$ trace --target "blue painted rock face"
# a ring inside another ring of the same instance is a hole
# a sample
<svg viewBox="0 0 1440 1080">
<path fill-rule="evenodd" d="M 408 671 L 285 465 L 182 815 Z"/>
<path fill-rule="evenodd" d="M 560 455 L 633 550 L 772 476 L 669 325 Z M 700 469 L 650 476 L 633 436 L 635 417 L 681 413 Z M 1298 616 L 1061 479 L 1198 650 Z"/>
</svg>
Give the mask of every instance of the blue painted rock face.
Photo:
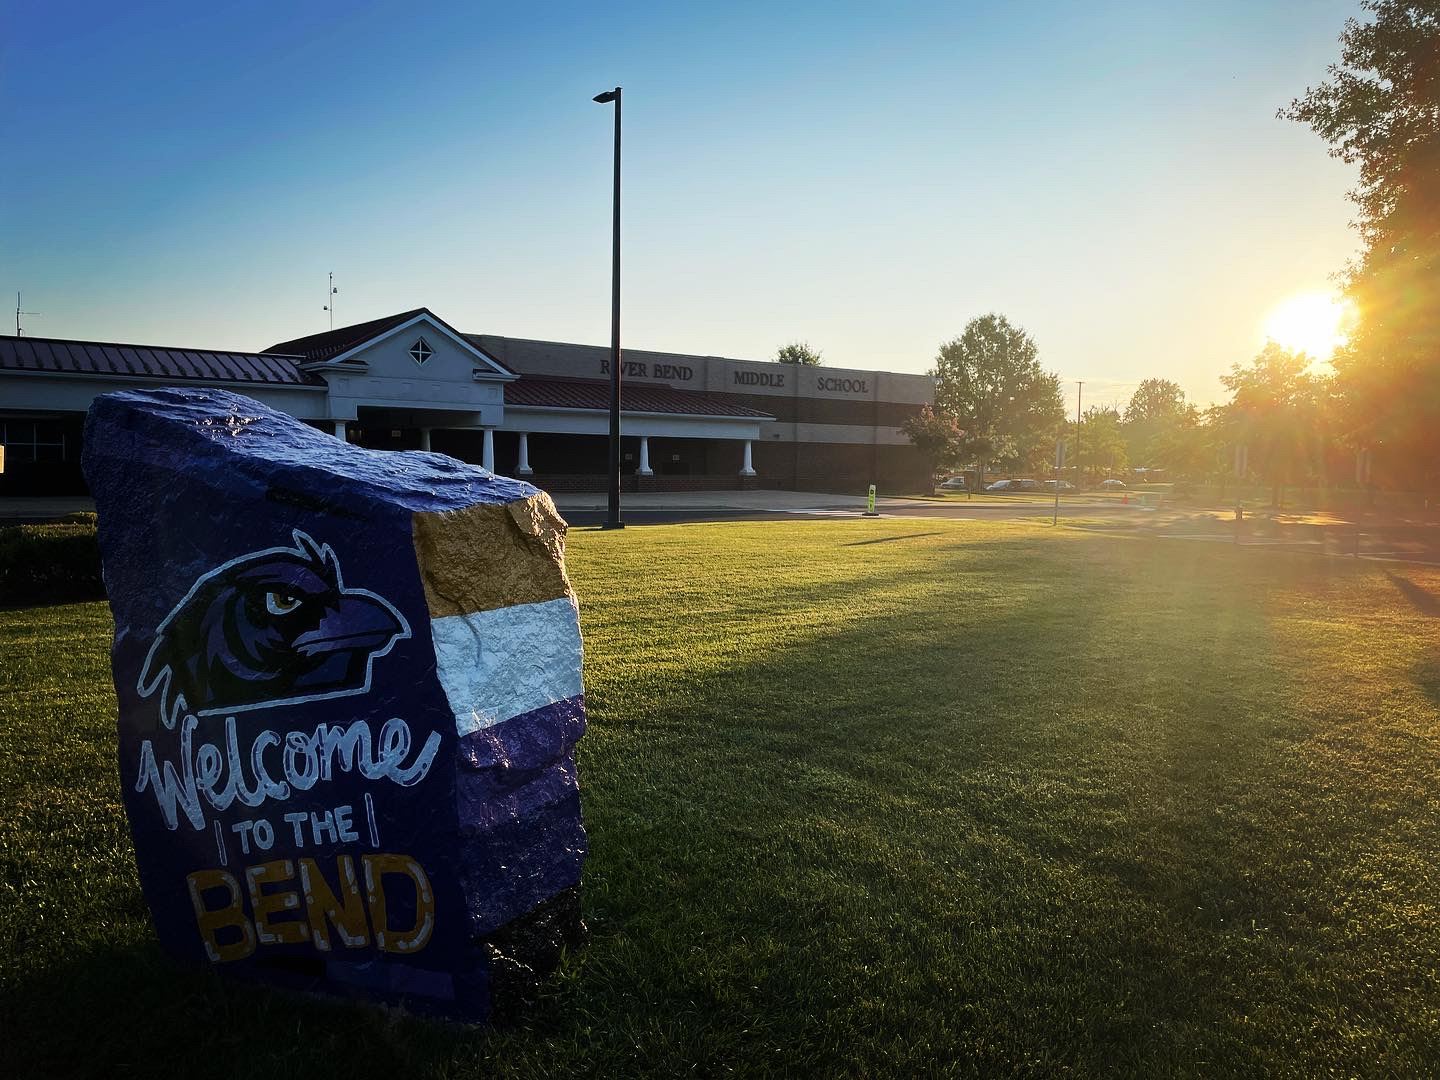
<svg viewBox="0 0 1440 1080">
<path fill-rule="evenodd" d="M 494 1015 L 581 933 L 577 890 L 585 851 L 573 750 L 585 726 L 577 607 L 563 565 L 564 524 L 544 492 L 436 454 L 365 451 L 227 391 L 165 389 L 97 397 L 86 422 L 84 469 L 97 505 L 105 580 L 116 624 L 113 664 L 118 699 L 121 779 L 143 885 L 161 941 L 177 956 L 265 982 L 404 1005 L 413 1010 L 479 1021 Z"/>
</svg>

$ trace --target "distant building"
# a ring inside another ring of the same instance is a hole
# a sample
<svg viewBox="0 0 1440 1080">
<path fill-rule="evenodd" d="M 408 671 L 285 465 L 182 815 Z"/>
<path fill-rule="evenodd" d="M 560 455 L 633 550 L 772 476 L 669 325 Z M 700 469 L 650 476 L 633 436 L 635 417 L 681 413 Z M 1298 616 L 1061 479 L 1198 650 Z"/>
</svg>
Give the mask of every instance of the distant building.
<svg viewBox="0 0 1440 1080">
<path fill-rule="evenodd" d="M 5 448 L 0 494 L 60 494 L 84 491 L 79 465 L 84 412 L 96 394 L 143 386 L 214 386 L 241 392 L 362 446 L 380 449 L 432 449 L 556 491 L 603 491 L 608 452 L 609 348 L 459 332 L 424 308 L 277 344 L 254 353 L 0 335 L 0 442 Z M 627 490 L 696 490 L 756 487 L 859 492 L 872 482 L 887 493 L 928 489 L 931 479 L 926 462 L 899 430 L 900 423 L 933 398 L 933 380 L 926 376 L 629 350 L 623 352 L 622 466 Z"/>
</svg>

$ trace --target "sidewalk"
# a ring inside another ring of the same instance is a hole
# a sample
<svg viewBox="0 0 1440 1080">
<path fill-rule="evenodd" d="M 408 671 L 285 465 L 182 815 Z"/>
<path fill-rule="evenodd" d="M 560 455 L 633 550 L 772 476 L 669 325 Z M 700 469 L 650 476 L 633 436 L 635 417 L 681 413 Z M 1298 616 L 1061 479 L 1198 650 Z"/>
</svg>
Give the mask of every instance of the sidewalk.
<svg viewBox="0 0 1440 1080">
<path fill-rule="evenodd" d="M 729 491 L 622 493 L 622 509 L 629 511 L 760 511 L 781 512 L 817 509 L 865 510 L 867 496 L 771 490 Z M 569 493 L 552 495 L 554 502 L 562 514 L 568 511 L 603 511 L 609 507 L 606 493 Z M 879 498 L 876 510 L 889 506 L 911 505 L 908 500 Z"/>
<path fill-rule="evenodd" d="M 624 510 L 789 512 L 817 509 L 864 511 L 867 499 L 865 495 L 853 495 L 767 490 L 731 491 L 626 493 L 621 496 Z M 94 511 L 93 500 L 83 496 L 57 496 L 53 497 L 0 497 L 0 524 L 52 520 L 75 512 Z M 552 496 L 561 513 L 577 511 L 602 511 L 608 508 L 605 493 L 571 493 Z M 877 498 L 877 510 L 917 505 L 914 500 Z"/>
</svg>

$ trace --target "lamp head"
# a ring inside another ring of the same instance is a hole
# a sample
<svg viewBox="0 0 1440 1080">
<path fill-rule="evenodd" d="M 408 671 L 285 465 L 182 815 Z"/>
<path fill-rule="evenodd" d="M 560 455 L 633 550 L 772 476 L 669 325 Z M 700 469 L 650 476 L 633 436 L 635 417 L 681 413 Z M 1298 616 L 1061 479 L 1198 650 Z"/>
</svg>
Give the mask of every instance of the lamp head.
<svg viewBox="0 0 1440 1080">
<path fill-rule="evenodd" d="M 616 87 L 614 90 L 601 93 L 594 96 L 593 100 L 598 103 L 609 103 L 616 100 L 620 97 L 621 91 L 621 87 Z"/>
</svg>

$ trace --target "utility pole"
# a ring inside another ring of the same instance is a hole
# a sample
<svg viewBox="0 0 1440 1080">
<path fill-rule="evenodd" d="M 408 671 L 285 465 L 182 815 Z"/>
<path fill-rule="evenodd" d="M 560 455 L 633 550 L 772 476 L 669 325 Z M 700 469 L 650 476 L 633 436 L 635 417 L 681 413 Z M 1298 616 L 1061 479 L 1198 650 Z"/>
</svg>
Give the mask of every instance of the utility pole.
<svg viewBox="0 0 1440 1080">
<path fill-rule="evenodd" d="M 17 290 L 17 299 L 15 312 L 16 320 L 16 338 L 23 336 L 23 330 L 21 324 L 21 316 L 37 315 L 42 314 L 37 312 L 23 311 L 21 301 L 21 292 Z"/>
<path fill-rule="evenodd" d="M 1081 402 L 1083 390 L 1083 381 L 1077 381 L 1076 447 L 1077 489 L 1083 486 L 1083 480 L 1080 451 L 1081 443 L 1081 432 L 1080 428 L 1082 420 L 1081 411 Z"/>
<path fill-rule="evenodd" d="M 620 470 L 621 351 L 620 341 L 621 205 L 621 126 L 622 88 L 617 86 L 614 90 L 595 95 L 593 101 L 603 104 L 614 103 L 614 152 L 613 175 L 611 371 L 611 385 L 609 427 L 610 437 L 608 472 L 608 514 L 602 529 L 624 528 L 620 516 Z"/>
<path fill-rule="evenodd" d="M 333 331 L 334 325 L 334 310 L 335 302 L 333 298 L 338 293 L 338 289 L 333 285 L 333 271 L 328 274 L 329 280 L 329 284 L 327 290 L 327 303 L 323 309 L 329 313 L 329 329 Z"/>
<path fill-rule="evenodd" d="M 1063 449 L 1063 423 L 1062 432 L 1057 435 L 1055 465 L 1055 498 L 1052 519 L 1052 526 L 1058 525 L 1058 513 L 1060 502 L 1060 494 L 1062 479 Z"/>
</svg>

